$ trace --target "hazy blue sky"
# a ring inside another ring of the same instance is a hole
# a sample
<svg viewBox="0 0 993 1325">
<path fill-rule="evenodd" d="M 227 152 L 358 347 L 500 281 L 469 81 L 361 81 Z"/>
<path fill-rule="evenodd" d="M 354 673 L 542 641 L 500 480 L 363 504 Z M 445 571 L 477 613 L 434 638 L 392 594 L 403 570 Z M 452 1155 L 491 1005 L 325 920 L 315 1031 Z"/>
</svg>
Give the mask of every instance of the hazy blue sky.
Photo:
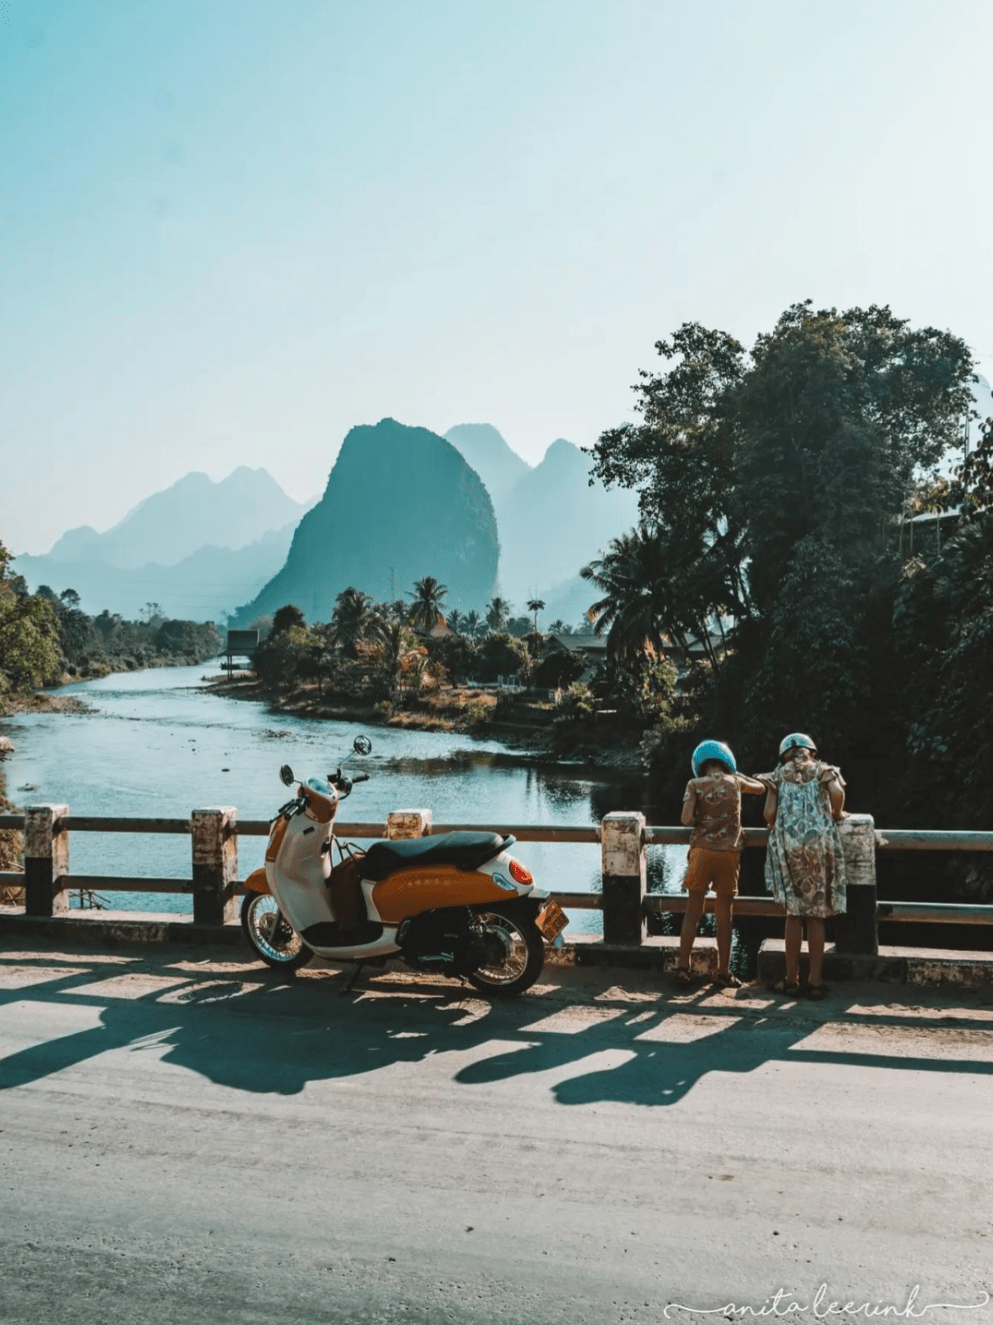
<svg viewBox="0 0 993 1325">
<path fill-rule="evenodd" d="M 632 412 L 631 382 L 656 363 L 654 342 L 691 318 L 751 339 L 793 301 L 811 296 L 818 305 L 889 303 L 900 316 L 960 333 L 993 378 L 990 65 L 993 31 L 991 0 L 459 0 L 0 0 L 0 538 L 15 552 L 44 552 L 65 528 L 86 523 L 105 530 L 141 498 L 195 468 L 219 479 L 240 463 L 265 467 L 298 499 L 320 489 L 349 426 L 390 416 L 442 432 L 457 422 L 490 421 L 532 463 L 558 435 L 585 445 Z"/>
</svg>

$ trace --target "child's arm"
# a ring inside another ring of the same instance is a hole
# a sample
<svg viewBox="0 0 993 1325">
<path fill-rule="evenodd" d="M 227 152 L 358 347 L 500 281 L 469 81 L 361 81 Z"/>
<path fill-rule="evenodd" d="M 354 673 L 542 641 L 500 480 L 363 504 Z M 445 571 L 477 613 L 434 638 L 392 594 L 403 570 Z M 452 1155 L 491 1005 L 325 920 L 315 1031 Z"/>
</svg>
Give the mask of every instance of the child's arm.
<svg viewBox="0 0 993 1325">
<path fill-rule="evenodd" d="M 738 774 L 737 778 L 740 790 L 747 794 L 764 794 L 767 790 L 767 783 L 761 779 L 752 778 L 742 774 Z"/>
<path fill-rule="evenodd" d="M 845 791 L 845 785 L 838 769 L 830 766 L 823 770 L 821 777 L 821 782 L 828 795 L 832 817 L 839 822 L 847 817 L 844 811 Z"/>
<path fill-rule="evenodd" d="M 772 782 L 766 785 L 766 800 L 763 809 L 763 816 L 769 828 L 773 827 L 775 821 L 778 801 L 778 793 L 776 787 Z"/>
<path fill-rule="evenodd" d="M 695 825 L 697 796 L 694 784 L 691 780 L 687 785 L 685 790 L 680 820 L 682 825 L 691 827 Z"/>
</svg>

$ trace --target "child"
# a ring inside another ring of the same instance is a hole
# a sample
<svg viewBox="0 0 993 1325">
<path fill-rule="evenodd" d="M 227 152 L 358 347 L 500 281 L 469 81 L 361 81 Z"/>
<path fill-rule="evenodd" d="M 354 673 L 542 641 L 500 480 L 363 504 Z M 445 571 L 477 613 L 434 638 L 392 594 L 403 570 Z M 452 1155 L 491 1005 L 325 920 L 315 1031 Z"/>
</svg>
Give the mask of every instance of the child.
<svg viewBox="0 0 993 1325">
<path fill-rule="evenodd" d="M 715 907 L 719 969 L 715 983 L 724 988 L 738 988 L 742 982 L 729 972 L 732 907 L 737 892 L 740 858 L 744 837 L 741 821 L 741 793 L 758 794 L 766 792 L 766 784 L 737 773 L 735 758 L 726 744 L 712 740 L 703 742 L 694 750 L 691 761 L 694 777 L 687 783 L 681 816 L 681 824 L 693 827 L 684 886 L 688 893 L 687 906 L 681 931 L 679 960 L 675 983 L 685 985 L 691 983 L 690 956 L 708 888 L 712 887 L 716 896 Z"/>
<path fill-rule="evenodd" d="M 786 907 L 785 942 L 786 976 L 769 987 L 775 992 L 793 994 L 800 991 L 799 966 L 803 923 L 806 919 L 809 966 L 808 996 L 821 1000 L 827 992 L 822 977 L 826 917 L 846 911 L 846 882 L 844 857 L 838 824 L 844 817 L 845 785 L 838 768 L 819 762 L 814 742 L 807 734 L 795 733 L 785 737 L 780 746 L 780 766 L 767 778 L 768 790 L 764 814 L 770 830 L 765 869 L 766 885 Z"/>
</svg>

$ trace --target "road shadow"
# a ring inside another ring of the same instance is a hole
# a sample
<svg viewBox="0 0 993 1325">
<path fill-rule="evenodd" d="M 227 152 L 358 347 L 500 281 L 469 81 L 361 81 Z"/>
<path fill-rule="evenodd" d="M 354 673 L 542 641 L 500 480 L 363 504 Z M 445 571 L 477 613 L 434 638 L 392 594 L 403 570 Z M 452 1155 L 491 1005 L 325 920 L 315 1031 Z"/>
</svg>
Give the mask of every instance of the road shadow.
<svg viewBox="0 0 993 1325">
<path fill-rule="evenodd" d="M 777 1061 L 878 1067 L 902 1071 L 993 1075 L 989 1052 L 956 1058 L 878 1054 L 833 1047 L 799 1047 L 834 1015 L 842 1024 L 864 1026 L 877 1020 L 863 988 L 850 1014 L 841 998 L 829 1009 L 763 1000 L 747 989 L 740 1000 L 704 989 L 693 993 L 665 989 L 653 1001 L 612 992 L 618 972 L 603 971 L 602 989 L 579 997 L 552 986 L 517 1000 L 487 1004 L 474 990 L 415 979 L 372 980 L 345 999 L 340 993 L 348 975 L 326 970 L 292 980 L 225 957 L 222 970 L 197 971 L 190 960 L 140 954 L 112 958 L 73 955 L 64 970 L 51 957 L 0 956 L 0 1029 L 18 1004 L 32 1009 L 22 1024 L 43 1024 L 45 1008 L 69 1008 L 94 1023 L 68 1034 L 40 1039 L 0 1060 L 0 1092 L 51 1076 L 109 1052 L 150 1053 L 219 1085 L 250 1094 L 298 1095 L 310 1083 L 358 1076 L 451 1054 L 451 1079 L 469 1088 L 547 1072 L 551 1096 L 563 1106 L 610 1101 L 653 1107 L 674 1104 L 710 1073 L 745 1074 Z M 911 1008 L 894 1010 L 892 989 L 879 994 L 879 1023 L 923 1027 Z M 992 1013 L 961 1023 L 979 1031 L 993 1029 Z M 154 986 L 136 995 L 130 991 L 136 982 Z"/>
</svg>

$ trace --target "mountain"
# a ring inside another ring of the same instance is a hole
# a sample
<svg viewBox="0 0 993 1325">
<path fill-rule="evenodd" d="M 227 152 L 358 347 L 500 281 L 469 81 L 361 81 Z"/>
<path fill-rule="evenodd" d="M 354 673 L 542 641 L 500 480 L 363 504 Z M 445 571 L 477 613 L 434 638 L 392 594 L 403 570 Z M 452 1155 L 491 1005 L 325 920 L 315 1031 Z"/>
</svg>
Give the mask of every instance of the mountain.
<svg viewBox="0 0 993 1325">
<path fill-rule="evenodd" d="M 459 424 L 449 429 L 444 436 L 461 454 L 482 479 L 491 497 L 495 508 L 499 507 L 518 481 L 529 472 L 530 466 L 511 448 L 497 429 L 488 423 Z"/>
<path fill-rule="evenodd" d="M 229 614 L 237 604 L 256 594 L 284 562 L 297 524 L 293 521 L 281 529 L 268 532 L 254 542 L 236 550 L 206 545 L 174 565 L 165 566 L 152 562 L 133 568 L 122 568 L 94 560 L 54 561 L 51 556 L 20 556 L 13 565 L 16 573 L 24 575 L 33 591 L 44 583 L 59 593 L 70 587 L 80 594 L 82 610 L 93 616 L 105 609 L 134 620 L 149 601 L 157 603 L 167 617 L 195 620 L 216 620 Z"/>
<path fill-rule="evenodd" d="M 189 473 L 165 490 L 143 500 L 105 534 L 98 534 L 86 525 L 69 531 L 56 542 L 48 556 L 53 562 L 96 562 L 127 569 L 138 569 L 150 561 L 160 566 L 174 565 L 206 545 L 235 550 L 252 544 L 264 533 L 297 523 L 308 507 L 291 499 L 265 470 L 241 466 L 219 483 L 200 472 Z"/>
<path fill-rule="evenodd" d="M 320 502 L 300 520 L 285 565 L 256 598 L 238 611 L 236 624 L 242 625 L 294 602 L 311 622 L 330 620 L 337 594 L 350 585 L 380 601 L 405 596 L 419 578 L 431 575 L 448 587 L 445 609 L 479 609 L 493 595 L 499 548 L 492 503 L 481 479 L 449 442 L 427 430 L 384 419 L 378 424 L 353 427 L 344 440 Z"/>
<path fill-rule="evenodd" d="M 496 508 L 501 545 L 500 590 L 520 614 L 532 595 L 548 600 L 553 588 L 559 598 L 564 583 L 575 579 L 580 568 L 608 547 L 609 541 L 634 526 L 638 516 L 636 494 L 627 490 L 606 490 L 599 482 L 589 485 L 590 459 L 570 442 L 559 438 L 549 447 L 541 463 L 521 477 Z"/>
</svg>

